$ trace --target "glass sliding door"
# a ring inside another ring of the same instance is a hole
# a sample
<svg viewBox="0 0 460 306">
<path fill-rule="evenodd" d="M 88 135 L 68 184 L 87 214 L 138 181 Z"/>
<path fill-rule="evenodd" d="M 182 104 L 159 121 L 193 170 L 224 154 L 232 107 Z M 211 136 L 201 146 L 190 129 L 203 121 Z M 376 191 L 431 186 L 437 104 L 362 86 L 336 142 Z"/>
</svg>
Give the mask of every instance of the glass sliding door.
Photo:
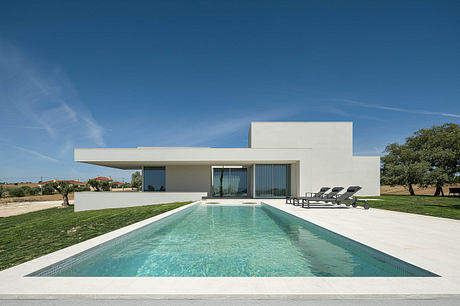
<svg viewBox="0 0 460 306">
<path fill-rule="evenodd" d="M 290 180 L 291 176 L 290 165 L 288 164 L 256 164 L 255 167 L 255 196 L 261 198 L 278 198 L 285 197 L 290 195 L 291 184 Z"/>
<path fill-rule="evenodd" d="M 247 168 L 231 168 L 225 167 L 219 168 L 215 167 L 213 170 L 213 197 L 247 197 Z"/>
<path fill-rule="evenodd" d="M 144 168 L 143 179 L 143 191 L 164 191 L 166 190 L 165 181 L 165 167 L 146 167 Z"/>
</svg>

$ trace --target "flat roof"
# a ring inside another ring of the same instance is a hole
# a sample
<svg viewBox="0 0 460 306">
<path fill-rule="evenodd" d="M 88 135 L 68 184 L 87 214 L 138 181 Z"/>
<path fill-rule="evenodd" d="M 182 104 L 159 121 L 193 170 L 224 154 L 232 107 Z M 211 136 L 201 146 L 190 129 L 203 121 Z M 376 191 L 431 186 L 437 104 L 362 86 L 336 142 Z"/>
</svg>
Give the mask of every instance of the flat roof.
<svg viewBox="0 0 460 306">
<path fill-rule="evenodd" d="M 79 148 L 74 150 L 75 161 L 79 162 L 121 169 L 140 169 L 144 166 L 175 165 L 210 165 L 214 164 L 225 165 L 244 165 L 256 163 L 294 163 L 305 158 L 309 154 L 311 149 L 280 149 L 272 148 L 268 149 L 250 148 L 212 148 L 194 147 L 190 148 L 168 147 L 143 147 L 139 148 L 103 148 L 81 149 Z"/>
</svg>

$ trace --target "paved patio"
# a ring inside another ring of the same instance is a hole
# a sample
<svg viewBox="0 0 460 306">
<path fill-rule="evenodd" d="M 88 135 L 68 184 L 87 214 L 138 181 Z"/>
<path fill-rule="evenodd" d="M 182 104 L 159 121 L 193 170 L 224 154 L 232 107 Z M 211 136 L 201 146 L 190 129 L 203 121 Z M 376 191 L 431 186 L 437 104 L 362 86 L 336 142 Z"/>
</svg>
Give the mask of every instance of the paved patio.
<svg viewBox="0 0 460 306">
<path fill-rule="evenodd" d="M 80 298 L 118 298 L 191 299 L 210 298 L 255 299 L 350 299 L 363 298 L 368 299 L 415 298 L 430 299 L 445 298 L 454 299 L 460 296 L 460 221 L 373 209 L 351 208 L 340 206 L 305 209 L 286 204 L 281 200 L 266 200 L 264 202 L 323 227 L 365 244 L 437 274 L 442 277 L 290 277 L 282 278 L 272 277 L 246 278 L 242 277 L 220 278 L 185 278 L 175 277 L 169 278 L 145 277 L 127 278 L 115 277 L 111 278 L 97 277 L 91 278 L 23 277 L 27 274 L 50 264 L 166 216 L 174 212 L 170 212 L 140 222 L 39 258 L 4 271 L 0 272 L 0 298 L 66 298 L 78 296 Z M 185 206 L 174 211 L 189 207 Z"/>
</svg>

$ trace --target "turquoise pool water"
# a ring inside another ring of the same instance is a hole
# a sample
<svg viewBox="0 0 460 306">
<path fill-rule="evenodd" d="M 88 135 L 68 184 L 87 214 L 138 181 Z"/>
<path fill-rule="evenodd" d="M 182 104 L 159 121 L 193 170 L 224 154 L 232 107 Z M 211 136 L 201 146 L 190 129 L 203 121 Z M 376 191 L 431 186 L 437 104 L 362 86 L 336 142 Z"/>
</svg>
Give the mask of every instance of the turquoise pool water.
<svg viewBox="0 0 460 306">
<path fill-rule="evenodd" d="M 435 276 L 429 272 L 348 239 L 267 205 L 220 206 L 198 204 L 119 238 L 115 239 L 32 274 L 36 276 L 119 276 L 134 277 L 138 276 L 185 277 L 249 277 L 328 276 Z"/>
</svg>

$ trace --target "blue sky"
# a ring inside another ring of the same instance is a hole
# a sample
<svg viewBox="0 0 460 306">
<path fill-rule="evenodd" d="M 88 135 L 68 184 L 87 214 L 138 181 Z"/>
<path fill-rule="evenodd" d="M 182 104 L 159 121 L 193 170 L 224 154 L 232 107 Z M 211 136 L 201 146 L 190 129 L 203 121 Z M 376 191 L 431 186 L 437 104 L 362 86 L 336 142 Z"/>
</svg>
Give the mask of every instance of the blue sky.
<svg viewBox="0 0 460 306">
<path fill-rule="evenodd" d="M 192 146 L 246 147 L 249 121 L 354 121 L 354 153 L 360 155 L 379 155 L 388 143 L 402 141 L 415 130 L 449 122 L 460 123 L 460 1 L 175 1 L 2 1 L 0 5 L 0 168 L 0 181 L 37 180 L 42 176 L 46 178 L 86 178 L 97 175 L 129 179 L 131 172 L 73 163 L 73 147 Z"/>
</svg>

